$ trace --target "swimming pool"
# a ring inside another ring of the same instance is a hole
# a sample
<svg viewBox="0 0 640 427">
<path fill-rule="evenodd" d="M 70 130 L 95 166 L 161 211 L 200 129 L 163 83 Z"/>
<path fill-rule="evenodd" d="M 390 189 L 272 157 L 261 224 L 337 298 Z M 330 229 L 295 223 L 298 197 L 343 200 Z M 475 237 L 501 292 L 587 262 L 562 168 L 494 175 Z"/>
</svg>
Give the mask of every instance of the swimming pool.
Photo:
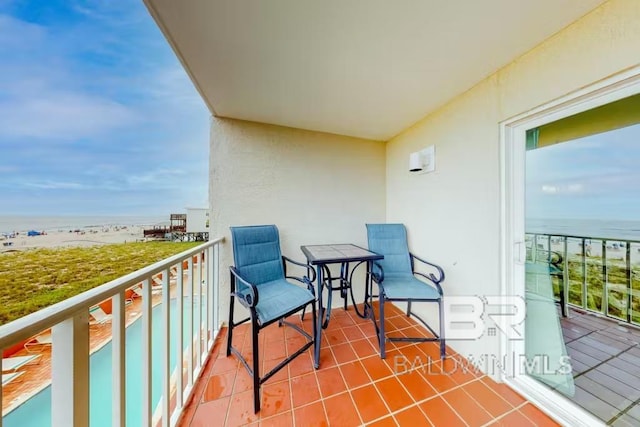
<svg viewBox="0 0 640 427">
<path fill-rule="evenodd" d="M 90 425 L 93 427 L 112 426 L 112 344 L 110 342 L 90 356 Z M 133 426 L 142 424 L 142 370 L 143 366 L 142 353 L 142 319 L 138 319 L 126 328 L 126 423 Z M 3 427 L 42 427 L 51 425 L 51 387 L 49 386 L 3 417 Z M 162 384 L 162 348 L 163 344 L 162 323 L 162 309 L 160 304 L 152 308 L 152 403 L 154 410 L 160 400 Z M 177 327 L 176 300 L 172 298 L 170 306 L 170 337 L 171 341 L 170 362 L 173 371 L 176 365 L 176 347 L 175 343 Z M 191 312 L 191 305 L 185 297 L 184 306 L 184 318 L 188 319 Z M 185 342 L 188 342 L 187 324 L 185 320 Z"/>
</svg>

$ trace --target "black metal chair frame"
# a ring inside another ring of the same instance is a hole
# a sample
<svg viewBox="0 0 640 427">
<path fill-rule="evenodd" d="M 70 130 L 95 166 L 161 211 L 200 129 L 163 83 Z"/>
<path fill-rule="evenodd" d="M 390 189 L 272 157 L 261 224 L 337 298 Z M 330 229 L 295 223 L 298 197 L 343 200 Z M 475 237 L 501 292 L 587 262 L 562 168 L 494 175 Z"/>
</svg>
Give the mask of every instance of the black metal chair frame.
<svg viewBox="0 0 640 427">
<path fill-rule="evenodd" d="M 382 359 L 386 359 L 385 341 L 398 342 L 440 342 L 440 357 L 444 359 L 446 352 L 446 347 L 444 333 L 444 316 L 442 303 L 443 295 L 443 291 L 441 285 L 445 278 L 445 274 L 442 268 L 435 264 L 429 262 L 409 252 L 410 257 L 412 273 L 429 281 L 437 290 L 440 296 L 436 299 L 430 298 L 387 298 L 384 291 L 384 272 L 382 267 L 377 261 L 373 264 L 379 269 L 380 273 L 369 271 L 368 274 L 370 276 L 369 285 L 375 282 L 379 288 L 379 295 L 374 295 L 371 288 L 368 294 L 370 299 L 369 306 L 365 308 L 365 314 L 369 315 L 373 321 L 379 341 L 380 351 L 380 355 Z M 384 314 L 384 307 L 386 301 L 395 302 L 407 302 L 407 309 L 406 313 L 407 317 L 413 316 L 423 324 L 434 336 L 433 338 L 425 337 L 385 337 Z M 439 311 L 439 333 L 436 333 L 427 322 L 411 310 L 412 306 L 412 302 L 437 302 Z M 428 276 L 421 272 L 415 270 L 415 260 L 437 269 L 438 277 L 431 273 Z M 379 297 L 379 310 L 380 324 L 376 321 L 375 314 L 372 303 L 374 297 Z M 426 282 L 424 286 L 430 286 Z"/>
<path fill-rule="evenodd" d="M 553 268 L 553 270 L 550 270 L 550 276 L 556 277 L 559 281 L 559 301 L 555 301 L 560 305 L 562 317 L 567 317 L 567 308 L 565 296 L 564 275 L 563 258 L 561 254 L 555 251 L 551 251 L 551 254 L 549 254 L 549 263 Z"/>
<path fill-rule="evenodd" d="M 310 302 L 295 308 L 284 314 L 281 318 L 277 318 L 264 323 L 260 322 L 256 311 L 256 307 L 259 301 L 259 292 L 257 286 L 248 282 L 242 278 L 236 268 L 231 265 L 230 270 L 230 281 L 231 289 L 226 356 L 233 354 L 238 358 L 252 378 L 254 394 L 254 410 L 256 414 L 260 409 L 260 386 L 299 355 L 315 344 L 316 328 L 316 312 L 315 299 Z M 294 353 L 283 360 L 265 375 L 260 378 L 258 338 L 259 331 L 277 321 L 280 328 L 284 325 L 291 327 L 305 337 L 308 341 Z M 298 262 L 282 255 L 282 260 L 285 278 L 295 280 L 307 286 L 308 290 L 315 296 L 313 284 L 315 280 L 315 271 L 310 265 Z M 242 355 L 240 351 L 232 346 L 233 328 L 251 320 L 251 326 L 253 359 L 252 368 Z M 300 327 L 285 320 L 285 318 L 301 310 L 305 310 L 307 305 L 312 305 L 313 325 L 313 337 Z M 250 316 L 238 322 L 234 322 L 234 302 L 236 298 L 246 308 L 250 311 Z M 287 275 L 287 262 L 307 268 L 307 276 L 300 277 Z M 236 292 L 236 281 L 240 281 L 252 291 L 246 296 Z"/>
</svg>

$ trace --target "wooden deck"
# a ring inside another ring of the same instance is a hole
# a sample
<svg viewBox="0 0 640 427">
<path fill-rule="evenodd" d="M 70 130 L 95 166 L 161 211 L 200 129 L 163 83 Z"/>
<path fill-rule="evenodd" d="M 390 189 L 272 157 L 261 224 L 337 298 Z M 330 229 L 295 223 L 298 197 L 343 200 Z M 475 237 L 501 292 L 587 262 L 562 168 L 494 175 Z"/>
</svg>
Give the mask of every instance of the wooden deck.
<svg viewBox="0 0 640 427">
<path fill-rule="evenodd" d="M 563 334 L 568 353 L 572 359 L 573 374 L 576 387 L 575 395 L 570 399 L 587 410 L 606 423 L 617 427 L 640 426 L 640 329 L 606 318 L 569 309 L 569 318 L 560 318 Z"/>
</svg>

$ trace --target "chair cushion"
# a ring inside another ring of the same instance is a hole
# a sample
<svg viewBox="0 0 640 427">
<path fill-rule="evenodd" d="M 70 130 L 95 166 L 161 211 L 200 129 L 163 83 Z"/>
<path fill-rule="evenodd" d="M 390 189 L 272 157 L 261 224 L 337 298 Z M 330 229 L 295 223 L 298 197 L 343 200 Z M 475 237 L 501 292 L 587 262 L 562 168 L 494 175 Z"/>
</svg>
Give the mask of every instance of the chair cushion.
<svg viewBox="0 0 640 427">
<path fill-rule="evenodd" d="M 411 263 L 408 246 L 406 230 L 403 224 L 366 224 L 369 250 L 379 254 L 384 255 L 384 259 L 377 261 L 382 267 L 385 275 L 390 274 L 405 274 L 410 275 L 412 272 Z M 377 272 L 375 267 L 373 272 Z"/>
<path fill-rule="evenodd" d="M 235 266 L 243 278 L 254 285 L 259 286 L 264 283 L 280 279 L 284 279 L 284 274 L 281 255 L 278 228 L 274 225 L 260 226 L 232 227 L 231 228 Z"/>
<path fill-rule="evenodd" d="M 414 277 L 415 276 L 403 274 L 401 275 L 385 275 L 382 285 L 383 286 L 385 297 L 392 299 L 422 299 L 437 300 L 442 298 L 435 287 Z"/>
<path fill-rule="evenodd" d="M 263 324 L 275 319 L 281 318 L 284 314 L 301 307 L 314 300 L 313 294 L 308 290 L 296 285 L 290 283 L 283 279 L 281 279 L 261 284 L 258 288 L 259 298 L 256 310 L 259 322 Z"/>
</svg>

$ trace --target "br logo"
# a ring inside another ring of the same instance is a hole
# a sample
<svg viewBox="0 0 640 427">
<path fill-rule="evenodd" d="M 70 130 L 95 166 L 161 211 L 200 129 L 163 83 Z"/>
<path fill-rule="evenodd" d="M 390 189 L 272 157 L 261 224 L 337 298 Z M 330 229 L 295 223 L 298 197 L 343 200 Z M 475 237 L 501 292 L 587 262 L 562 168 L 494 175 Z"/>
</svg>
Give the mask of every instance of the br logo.
<svg viewBox="0 0 640 427">
<path fill-rule="evenodd" d="M 510 340 L 522 340 L 526 308 L 524 298 L 517 296 L 452 296 L 444 298 L 445 338 L 451 340 L 476 340 L 484 335 L 495 336 L 499 332 Z"/>
</svg>

